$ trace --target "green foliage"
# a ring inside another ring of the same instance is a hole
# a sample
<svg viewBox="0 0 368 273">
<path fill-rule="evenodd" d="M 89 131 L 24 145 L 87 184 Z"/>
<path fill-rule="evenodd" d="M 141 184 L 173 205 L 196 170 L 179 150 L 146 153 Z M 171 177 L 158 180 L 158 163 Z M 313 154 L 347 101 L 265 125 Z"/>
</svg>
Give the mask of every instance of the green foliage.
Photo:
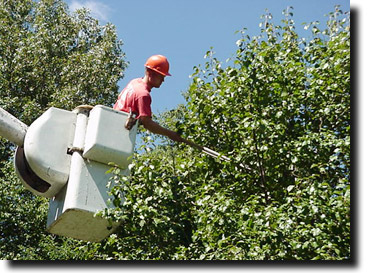
<svg viewBox="0 0 368 273">
<path fill-rule="evenodd" d="M 49 234 L 45 231 L 48 207 L 48 203 L 45 198 L 33 195 L 22 186 L 15 174 L 12 162 L 7 162 L 2 169 L 4 175 L 0 177 L 0 259 L 17 260 L 86 260 L 94 257 L 95 250 L 96 246 L 82 242 Z"/>
<path fill-rule="evenodd" d="M 266 14 L 261 25 L 261 36 L 250 38 L 243 29 L 233 64 L 223 68 L 211 49 L 206 54 L 207 63 L 194 69 L 193 81 L 185 95 L 188 104 L 163 114 L 160 123 L 177 130 L 198 143 L 222 152 L 232 160 L 224 163 L 204 156 L 183 145 L 172 145 L 156 141 L 145 147 L 147 153 L 141 152 L 136 155 L 130 179 L 117 176 L 115 191 L 119 191 L 121 204 L 117 210 L 105 214 L 124 220 L 120 232 L 106 240 L 107 257 L 115 259 L 211 259 L 280 260 L 307 260 L 316 259 L 331 260 L 350 259 L 350 46 L 348 17 L 337 8 L 330 16 L 326 30 L 320 31 L 315 22 L 304 27 L 312 30 L 310 39 L 300 38 L 296 32 L 290 9 L 285 11 L 285 19 L 280 26 L 272 24 L 272 14 Z"/>
<path fill-rule="evenodd" d="M 86 10 L 79 10 L 76 14 L 70 15 L 66 4 L 59 0 L 50 0 L 34 1 L 30 0 L 14 1 L 1 0 L 0 9 L 0 16 L 1 20 L 0 31 L 0 106 L 29 124 L 49 107 L 54 106 L 70 110 L 81 104 L 112 104 L 115 99 L 118 89 L 117 82 L 123 75 L 123 70 L 127 67 L 121 50 L 122 42 L 118 40 L 114 25 L 108 24 L 100 27 L 97 20 L 91 17 Z"/>
<path fill-rule="evenodd" d="M 117 82 L 122 76 L 127 64 L 121 48 L 122 42 L 118 40 L 114 25 L 109 24 L 102 26 L 84 9 L 70 16 L 66 3 L 59 0 L 46 0 L 36 1 L 28 0 L 16 1 L 0 0 L 0 106 L 27 124 L 30 124 L 48 108 L 53 106 L 69 110 L 81 104 L 104 104 L 111 105 L 115 99 L 118 89 Z M 48 203 L 45 198 L 37 197 L 24 190 L 15 174 L 10 157 L 14 151 L 14 147 L 4 139 L 0 139 L 0 258 L 5 259 L 87 259 L 93 257 L 96 246 L 50 235 L 45 232 Z"/>
</svg>

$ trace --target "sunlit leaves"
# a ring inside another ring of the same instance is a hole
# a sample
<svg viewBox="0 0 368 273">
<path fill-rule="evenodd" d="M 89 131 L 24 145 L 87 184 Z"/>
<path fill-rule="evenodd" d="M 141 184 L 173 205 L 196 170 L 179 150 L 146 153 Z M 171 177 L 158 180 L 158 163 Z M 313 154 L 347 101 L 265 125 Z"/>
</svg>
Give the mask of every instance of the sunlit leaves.
<svg viewBox="0 0 368 273">
<path fill-rule="evenodd" d="M 24 122 L 28 123 L 48 107 L 55 106 L 70 110 L 81 104 L 105 104 L 110 105 L 115 99 L 117 88 L 117 81 L 123 76 L 123 72 L 127 65 L 121 48 L 122 42 L 118 40 L 115 28 L 111 23 L 101 27 L 96 19 L 92 18 L 86 10 L 80 10 L 71 16 L 65 3 L 61 1 L 41 1 L 37 2 L 25 0 L 14 3 L 3 0 L 1 6 L 1 20 L 8 24 L 1 24 L 0 91 L 3 97 L 11 97 L 16 99 L 16 104 L 9 105 L 2 99 L 1 106 L 12 111 L 18 117 L 22 118 L 23 107 L 32 104 L 32 116 L 24 115 Z"/>
<path fill-rule="evenodd" d="M 130 182 L 125 182 L 127 202 L 121 207 L 125 230 L 120 233 L 119 249 L 129 248 L 129 252 L 117 252 L 114 258 L 153 259 L 248 259 L 253 260 L 308 259 L 348 259 L 350 255 L 350 185 L 349 181 L 350 149 L 349 125 L 350 115 L 350 67 L 348 32 L 346 26 L 339 28 L 338 32 L 323 32 L 312 30 L 310 38 L 298 38 L 290 8 L 285 11 L 285 19 L 282 26 L 274 25 L 270 13 L 263 17 L 261 35 L 251 38 L 242 30 L 233 64 L 225 67 L 215 56 L 213 49 L 206 52 L 204 65 L 194 67 L 193 81 L 185 95 L 187 104 L 162 115 L 159 121 L 167 127 L 178 130 L 185 136 L 200 144 L 220 151 L 230 158 L 231 162 L 224 162 L 204 156 L 183 145 L 174 145 L 170 143 L 146 144 L 144 148 L 147 153 L 138 153 Z"/>
<path fill-rule="evenodd" d="M 70 14 L 64 1 L 56 0 L 43 0 L 39 1 L 27 0 L 12 1 L 0 0 L 0 106 L 14 115 L 25 123 L 29 125 L 49 107 L 54 106 L 69 110 L 81 104 L 100 104 L 111 105 L 116 98 L 117 82 L 122 76 L 127 64 L 121 48 L 122 42 L 117 37 L 115 27 L 110 24 L 102 26 L 83 9 L 75 14 Z M 34 196 L 23 187 L 15 174 L 11 157 L 15 148 L 1 138 L 0 147 L 0 258 L 5 259 L 84 259 L 97 258 L 95 254 L 98 244 L 84 244 L 71 239 L 63 239 L 45 232 L 48 202 L 46 199 Z M 114 197 L 120 198 L 121 194 L 116 190 Z M 116 199 L 115 203 L 119 205 L 121 200 Z"/>
<path fill-rule="evenodd" d="M 183 135 L 200 144 L 221 152 L 230 158 L 230 162 L 221 162 L 198 153 L 189 147 L 146 138 L 147 143 L 141 148 L 145 150 L 137 154 L 131 179 L 119 185 L 125 189 L 126 203 L 117 209 L 125 223 L 117 238 L 111 239 L 112 257 L 120 259 L 221 259 L 274 260 L 350 259 L 350 253 L 350 68 L 348 20 L 341 19 L 341 11 L 334 11 L 341 27 L 322 32 L 313 25 L 310 38 L 300 38 L 295 31 L 295 23 L 292 19 L 293 15 L 290 8 L 285 11 L 285 19 L 280 26 L 273 24 L 271 15 L 267 13 L 261 25 L 261 35 L 251 38 L 242 30 L 241 39 L 237 41 L 238 49 L 232 65 L 224 66 L 215 56 L 213 49 L 205 53 L 205 64 L 195 67 L 191 84 L 185 94 L 187 104 L 160 116 L 160 123 L 169 128 L 179 130 Z"/>
</svg>

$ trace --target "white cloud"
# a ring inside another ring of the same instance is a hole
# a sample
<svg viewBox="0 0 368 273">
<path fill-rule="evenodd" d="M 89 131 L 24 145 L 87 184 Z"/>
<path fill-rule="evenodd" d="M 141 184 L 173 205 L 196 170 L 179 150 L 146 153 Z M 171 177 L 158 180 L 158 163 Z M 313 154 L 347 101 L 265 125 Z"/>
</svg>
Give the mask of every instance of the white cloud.
<svg viewBox="0 0 368 273">
<path fill-rule="evenodd" d="M 104 4 L 97 1 L 90 0 L 84 1 L 72 0 L 70 5 L 69 6 L 70 10 L 73 12 L 77 10 L 77 9 L 86 8 L 91 12 L 92 17 L 105 22 L 109 20 L 109 15 L 111 11 L 110 7 Z"/>
</svg>

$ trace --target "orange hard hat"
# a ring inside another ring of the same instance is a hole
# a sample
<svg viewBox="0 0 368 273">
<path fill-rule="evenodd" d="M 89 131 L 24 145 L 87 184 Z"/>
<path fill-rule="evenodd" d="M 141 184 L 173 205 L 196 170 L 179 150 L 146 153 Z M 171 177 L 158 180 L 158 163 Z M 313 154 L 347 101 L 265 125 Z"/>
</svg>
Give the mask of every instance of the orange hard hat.
<svg viewBox="0 0 368 273">
<path fill-rule="evenodd" d="M 171 74 L 169 72 L 169 63 L 166 57 L 162 55 L 153 55 L 146 60 L 145 67 L 146 67 L 165 76 L 171 76 Z"/>
</svg>

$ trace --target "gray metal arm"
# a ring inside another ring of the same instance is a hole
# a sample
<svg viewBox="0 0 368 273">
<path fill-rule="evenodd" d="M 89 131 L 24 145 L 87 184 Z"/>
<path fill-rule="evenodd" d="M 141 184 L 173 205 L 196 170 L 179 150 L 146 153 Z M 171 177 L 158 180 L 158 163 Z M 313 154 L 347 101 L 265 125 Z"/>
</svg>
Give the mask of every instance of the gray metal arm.
<svg viewBox="0 0 368 273">
<path fill-rule="evenodd" d="M 1 136 L 7 139 L 18 146 L 22 146 L 24 142 L 24 140 L 28 127 L 28 126 L 12 115 L 0 107 L 0 136 Z"/>
</svg>

